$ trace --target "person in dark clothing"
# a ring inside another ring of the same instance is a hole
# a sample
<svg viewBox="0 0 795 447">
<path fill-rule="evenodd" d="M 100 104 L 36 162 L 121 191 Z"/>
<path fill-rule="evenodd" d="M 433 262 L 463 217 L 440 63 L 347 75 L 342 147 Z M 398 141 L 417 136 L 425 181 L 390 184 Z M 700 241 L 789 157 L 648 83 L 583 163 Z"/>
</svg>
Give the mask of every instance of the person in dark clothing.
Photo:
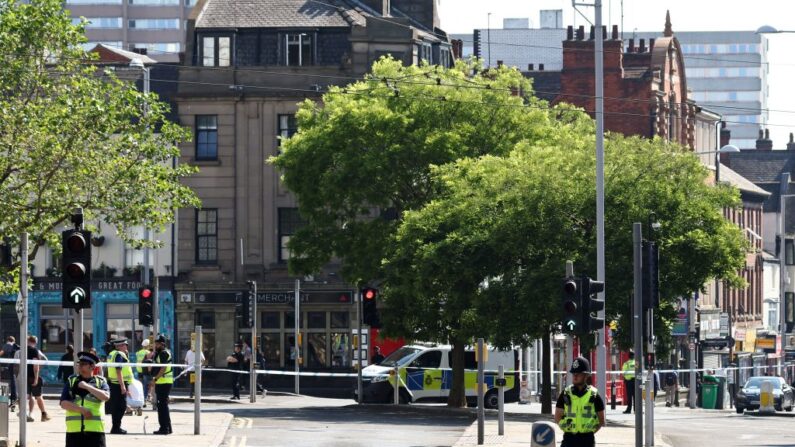
<svg viewBox="0 0 795 447">
<path fill-rule="evenodd" d="M 78 373 L 68 377 L 61 394 L 60 405 L 66 412 L 66 447 L 106 447 L 105 428 L 102 416 L 102 402 L 109 400 L 109 387 L 104 377 L 94 375 L 93 370 L 99 360 L 95 355 L 88 352 L 79 352 Z"/>
<path fill-rule="evenodd" d="M 8 364 L 6 368 L 2 368 L 4 372 L 3 378 L 9 381 L 10 405 L 10 410 L 14 411 L 17 399 L 16 382 L 14 378 L 14 364 Z M 17 351 L 19 351 L 20 347 L 15 341 L 15 337 L 11 336 L 8 336 L 2 350 L 2 357 L 8 359 L 13 359 Z"/>
<path fill-rule="evenodd" d="M 572 385 L 567 386 L 561 393 L 556 404 L 555 421 L 565 433 L 560 447 L 595 447 L 595 435 L 605 424 L 605 403 L 596 388 L 587 384 L 587 380 L 591 373 L 589 360 L 579 357 L 574 360 L 570 369 L 572 376 Z"/>
<path fill-rule="evenodd" d="M 169 407 L 169 396 L 173 383 L 173 370 L 171 366 L 153 367 L 153 379 L 154 389 L 157 402 L 158 421 L 160 426 L 159 430 L 153 432 L 154 434 L 165 435 L 171 434 L 172 430 Z M 153 363 L 170 365 L 172 362 L 172 356 L 170 352 L 166 347 L 167 340 L 164 335 L 160 334 L 155 340 L 155 355 L 153 359 Z"/>
<path fill-rule="evenodd" d="M 116 339 L 111 341 L 115 349 L 108 354 L 108 362 L 123 366 L 108 366 L 108 376 L 110 395 L 109 405 L 112 416 L 112 427 L 110 431 L 111 434 L 127 434 L 126 430 L 122 429 L 121 424 L 127 408 L 126 397 L 129 393 L 128 388 L 133 379 L 133 374 L 132 367 L 127 365 L 130 363 L 128 355 L 128 343 L 127 339 Z"/>
<path fill-rule="evenodd" d="M 371 360 L 371 363 L 376 365 L 381 363 L 385 358 L 382 354 L 379 346 L 377 346 L 376 345 L 374 354 Z"/>
<path fill-rule="evenodd" d="M 56 378 L 63 381 L 64 385 L 68 384 L 70 376 L 71 376 L 73 371 L 73 367 L 65 365 L 59 365 Z M 60 362 L 74 362 L 74 348 L 71 344 L 66 347 L 66 353 L 61 357 Z"/>
<path fill-rule="evenodd" d="M 227 357 L 227 368 L 236 371 L 242 371 L 244 363 L 244 354 L 241 352 L 243 347 L 241 343 L 237 343 L 234 348 L 234 352 Z M 232 399 L 240 400 L 240 374 L 236 372 L 232 372 L 232 392 L 233 394 Z"/>
</svg>

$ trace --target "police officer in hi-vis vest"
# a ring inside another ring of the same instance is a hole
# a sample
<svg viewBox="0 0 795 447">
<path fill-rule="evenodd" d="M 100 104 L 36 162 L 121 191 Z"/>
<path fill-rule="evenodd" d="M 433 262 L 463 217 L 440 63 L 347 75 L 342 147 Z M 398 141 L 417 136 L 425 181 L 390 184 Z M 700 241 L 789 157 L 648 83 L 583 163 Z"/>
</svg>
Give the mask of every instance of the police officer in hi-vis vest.
<svg viewBox="0 0 795 447">
<path fill-rule="evenodd" d="M 108 379 L 110 383 L 110 407 L 112 418 L 112 423 L 111 434 L 127 434 L 126 430 L 121 428 L 122 419 L 125 414 L 127 406 L 126 397 L 129 393 L 127 386 L 133 381 L 133 371 L 131 366 L 126 365 L 121 367 L 117 366 L 108 366 Z M 128 351 L 128 343 L 127 339 L 116 339 L 111 341 L 115 349 L 109 353 L 107 362 L 111 363 L 130 363 Z"/>
<path fill-rule="evenodd" d="M 625 400 L 627 404 L 627 408 L 623 413 L 627 414 L 631 413 L 634 404 L 635 382 L 635 365 L 634 352 L 629 350 L 629 359 L 623 364 L 622 369 L 623 376 L 625 387 Z"/>
<path fill-rule="evenodd" d="M 605 425 L 605 403 L 595 387 L 588 385 L 587 381 L 591 373 L 590 364 L 588 360 L 582 357 L 577 357 L 573 362 L 569 372 L 572 373 L 572 385 L 567 386 L 557 400 L 555 415 L 555 421 L 560 427 L 564 433 L 561 447 L 595 447 L 595 433 Z"/>
<path fill-rule="evenodd" d="M 153 360 L 153 364 L 165 364 L 170 366 L 152 367 L 153 375 L 152 381 L 154 385 L 156 398 L 156 405 L 158 414 L 159 430 L 153 432 L 154 434 L 165 435 L 171 434 L 172 431 L 169 408 L 169 395 L 174 381 L 173 374 L 173 370 L 171 366 L 172 360 L 172 356 L 170 352 L 166 347 L 167 341 L 164 335 L 160 334 L 155 340 L 155 354 Z"/>
<path fill-rule="evenodd" d="M 105 447 L 105 432 L 104 428 L 102 402 L 109 400 L 109 387 L 105 379 L 100 376 L 94 376 L 93 369 L 99 360 L 95 355 L 88 352 L 81 352 L 77 354 L 78 364 L 78 374 L 71 375 L 64 386 L 60 400 L 60 405 L 66 412 L 65 418 L 66 424 L 66 447 Z"/>
</svg>

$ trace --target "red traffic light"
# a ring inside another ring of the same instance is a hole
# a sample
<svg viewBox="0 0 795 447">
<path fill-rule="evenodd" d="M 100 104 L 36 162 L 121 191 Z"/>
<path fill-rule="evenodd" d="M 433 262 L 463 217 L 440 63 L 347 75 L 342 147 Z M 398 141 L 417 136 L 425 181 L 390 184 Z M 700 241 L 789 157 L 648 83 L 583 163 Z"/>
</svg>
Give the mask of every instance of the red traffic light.
<svg viewBox="0 0 795 447">
<path fill-rule="evenodd" d="M 87 245 L 87 241 L 80 232 L 75 231 L 67 237 L 66 245 L 69 251 L 73 253 L 77 253 L 81 252 L 85 249 Z"/>
<path fill-rule="evenodd" d="M 152 296 L 153 292 L 151 288 L 147 287 L 142 287 L 139 291 L 139 297 L 145 299 L 150 299 Z"/>
<path fill-rule="evenodd" d="M 370 300 L 375 299 L 376 295 L 376 290 L 374 289 L 365 289 L 363 294 L 365 299 L 368 300 Z"/>
</svg>

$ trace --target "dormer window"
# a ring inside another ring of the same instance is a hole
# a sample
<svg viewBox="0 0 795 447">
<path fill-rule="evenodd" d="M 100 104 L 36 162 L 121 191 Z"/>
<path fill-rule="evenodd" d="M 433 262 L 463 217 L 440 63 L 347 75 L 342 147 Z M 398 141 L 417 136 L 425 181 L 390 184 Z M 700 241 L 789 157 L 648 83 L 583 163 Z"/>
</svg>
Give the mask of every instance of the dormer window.
<svg viewBox="0 0 795 447">
<path fill-rule="evenodd" d="M 285 62 L 287 66 L 307 66 L 315 64 L 313 56 L 314 51 L 313 46 L 313 35 L 305 33 L 289 33 L 284 36 L 285 54 Z"/>
<path fill-rule="evenodd" d="M 226 67 L 231 65 L 231 38 L 227 36 L 208 36 L 202 37 L 201 54 L 201 66 L 211 66 Z"/>
</svg>

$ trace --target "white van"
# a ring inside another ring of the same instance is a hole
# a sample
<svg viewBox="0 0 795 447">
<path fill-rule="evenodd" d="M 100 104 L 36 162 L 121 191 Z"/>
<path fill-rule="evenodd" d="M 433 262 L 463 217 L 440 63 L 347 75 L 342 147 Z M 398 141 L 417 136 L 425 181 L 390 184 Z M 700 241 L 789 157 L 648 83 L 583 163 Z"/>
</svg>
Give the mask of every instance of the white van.
<svg viewBox="0 0 795 447">
<path fill-rule="evenodd" d="M 389 403 L 394 402 L 394 370 L 397 364 L 400 375 L 400 403 L 421 402 L 446 402 L 452 382 L 452 349 L 450 345 L 434 346 L 406 345 L 395 351 L 378 364 L 368 366 L 362 370 L 364 402 Z M 519 396 L 518 363 L 518 354 L 516 350 L 504 351 L 489 349 L 485 366 L 485 381 L 487 388 L 485 396 L 485 407 L 496 408 L 498 403 L 498 390 L 496 386 L 499 365 L 503 365 L 506 379 L 505 402 L 517 401 Z M 471 406 L 477 403 L 477 363 L 475 359 L 475 351 L 468 347 L 465 352 L 465 384 L 467 401 Z M 357 390 L 353 390 L 356 399 Z"/>
</svg>

